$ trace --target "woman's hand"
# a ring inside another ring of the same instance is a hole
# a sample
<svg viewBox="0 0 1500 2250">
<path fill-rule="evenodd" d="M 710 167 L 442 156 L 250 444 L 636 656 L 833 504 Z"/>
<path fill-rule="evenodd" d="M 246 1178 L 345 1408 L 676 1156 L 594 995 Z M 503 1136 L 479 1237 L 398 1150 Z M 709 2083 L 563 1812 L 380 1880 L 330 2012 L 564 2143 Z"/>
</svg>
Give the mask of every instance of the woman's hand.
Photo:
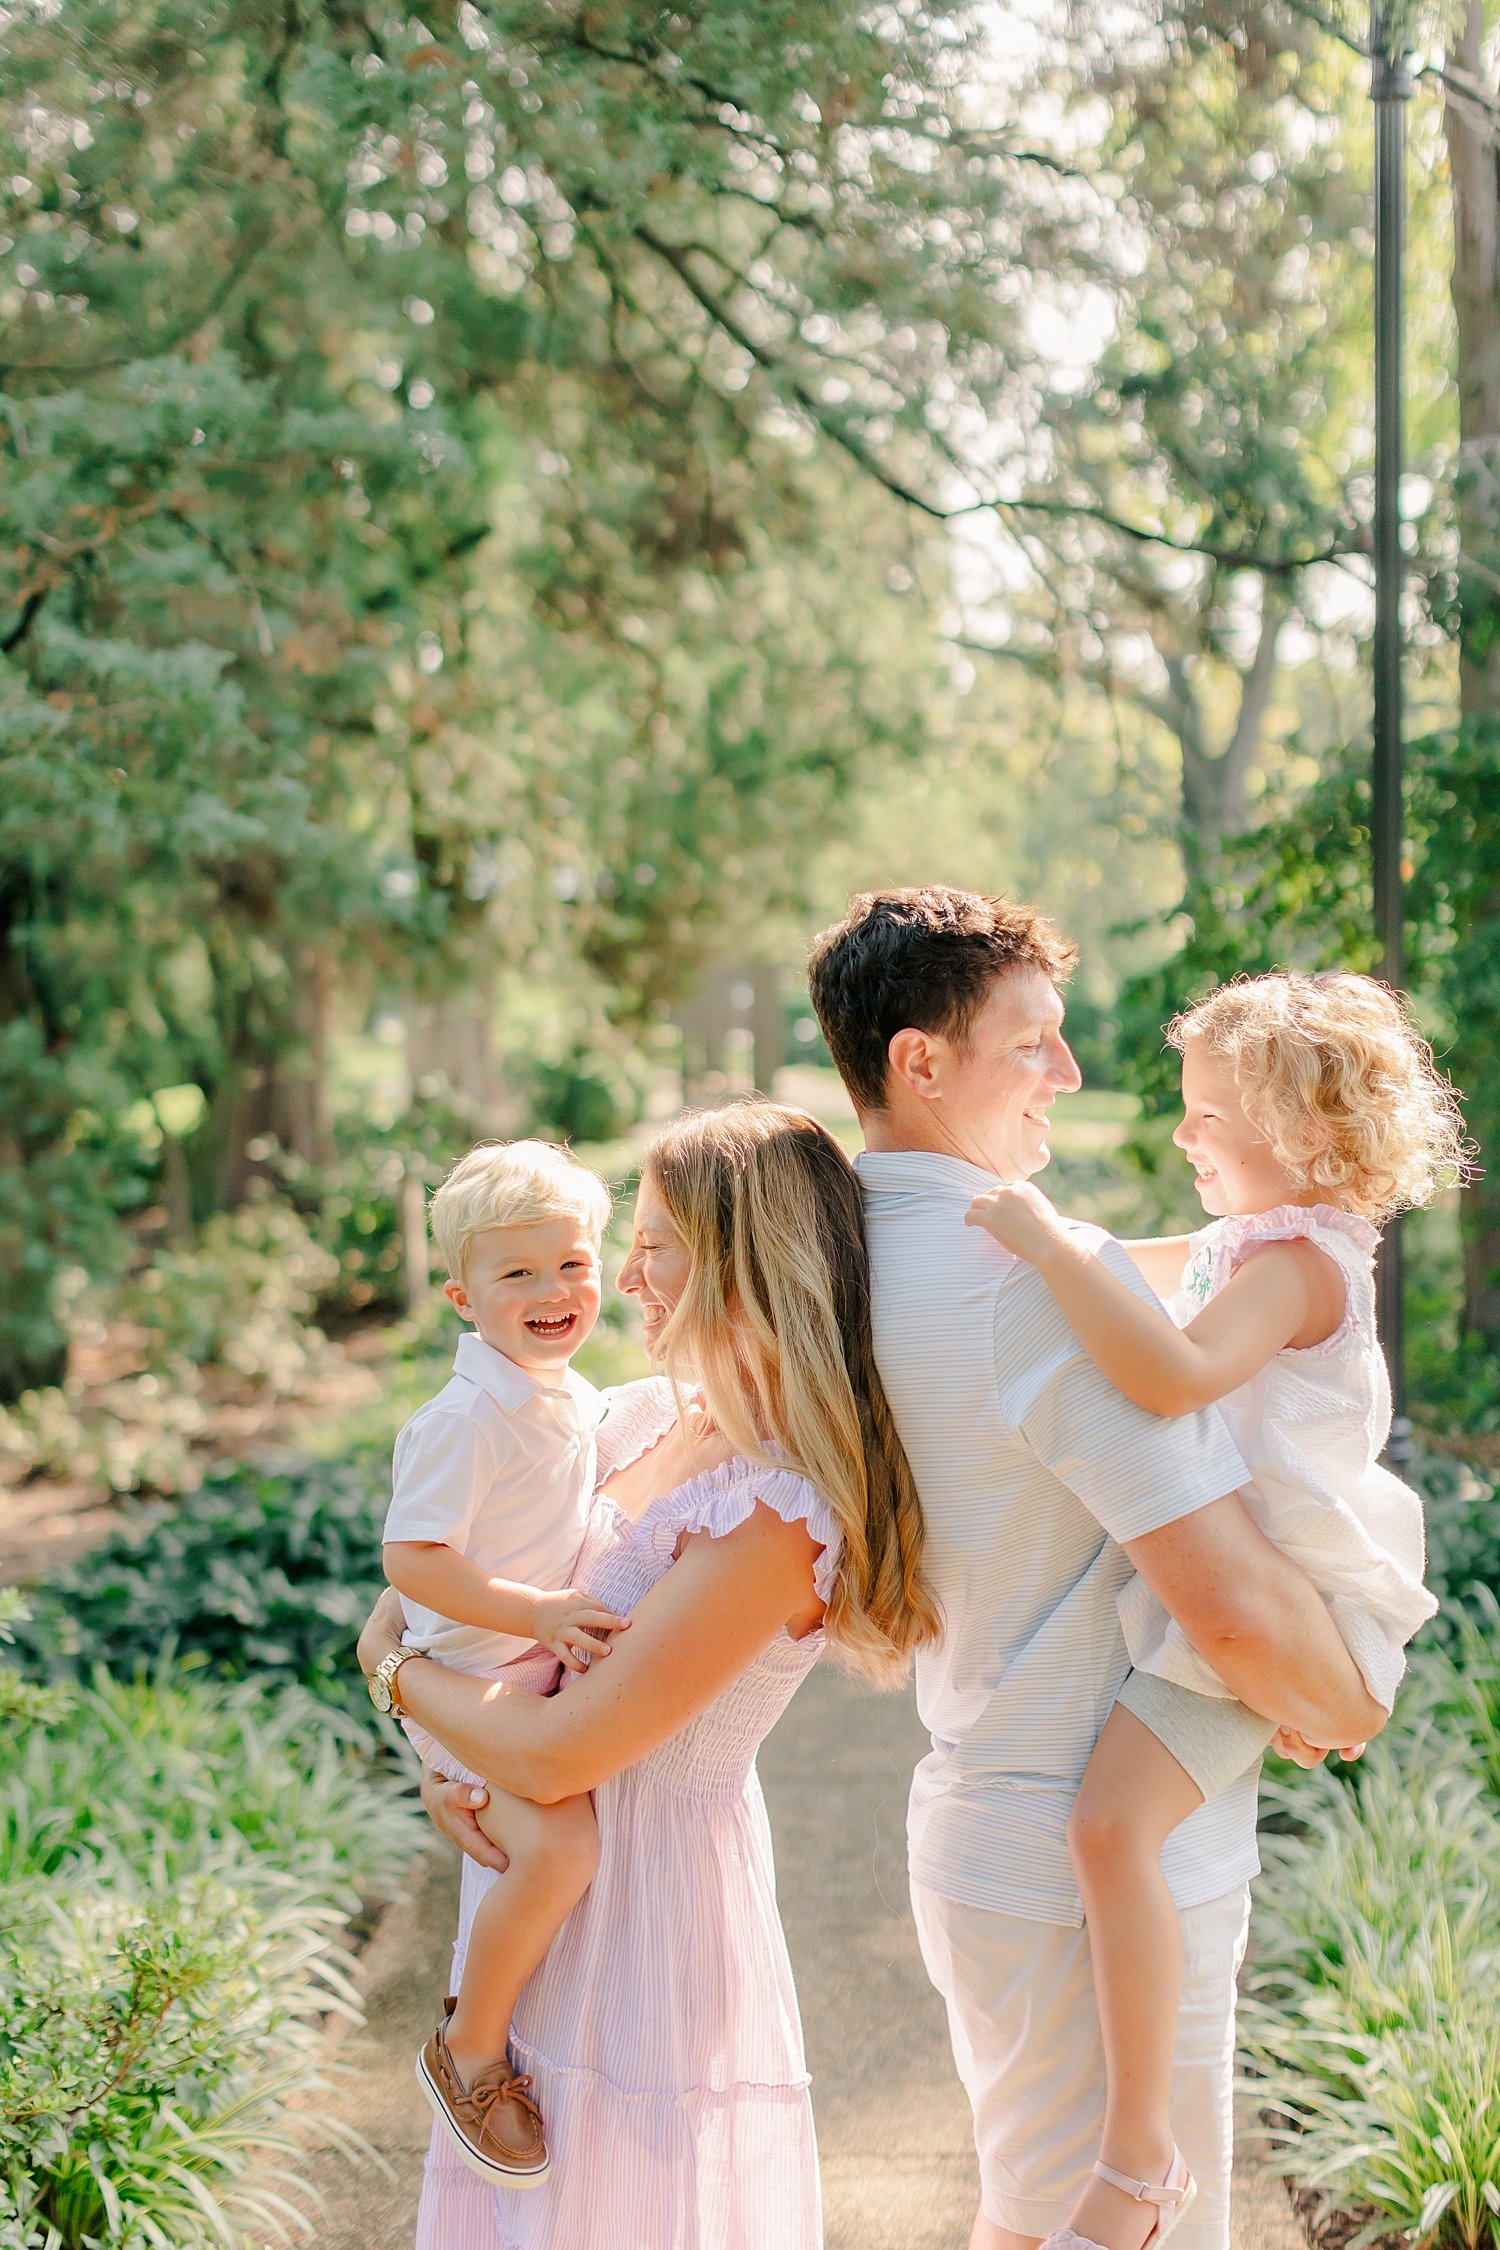
<svg viewBox="0 0 1500 2250">
<path fill-rule="evenodd" d="M 966 1214 L 965 1223 L 986 1231 L 1006 1249 L 1035 1264 L 1051 1246 L 1064 1238 L 1062 1221 L 1046 1196 L 1030 1183 L 1020 1182 L 991 1190 L 977 1197 Z"/>
<path fill-rule="evenodd" d="M 404 1623 L 404 1614 L 399 1593 L 388 1587 L 377 1602 L 360 1634 L 357 1646 L 357 1658 L 362 1671 L 367 1677 L 373 1674 L 384 1657 L 400 1646 Z"/>
<path fill-rule="evenodd" d="M 476 1814 L 488 1801 L 490 1791 L 481 1783 L 449 1781 L 424 1766 L 421 1794 L 424 1807 L 436 1826 L 469 1857 L 484 1866 L 503 1873 L 509 1866 L 507 1854 L 487 1837 L 477 1823 Z"/>
</svg>

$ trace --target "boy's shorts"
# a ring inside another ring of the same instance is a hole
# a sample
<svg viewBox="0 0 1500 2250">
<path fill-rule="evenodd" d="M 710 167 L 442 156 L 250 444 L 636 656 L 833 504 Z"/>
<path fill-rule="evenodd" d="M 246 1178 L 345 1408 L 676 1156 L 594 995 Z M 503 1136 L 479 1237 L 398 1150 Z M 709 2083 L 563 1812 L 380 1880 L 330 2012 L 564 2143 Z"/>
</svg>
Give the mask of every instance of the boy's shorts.
<svg viewBox="0 0 1500 2250">
<path fill-rule="evenodd" d="M 467 1675 L 501 1682 L 509 1689 L 545 1696 L 553 1694 L 560 1683 L 563 1667 L 550 1651 L 537 1647 L 490 1673 Z M 399 1723 L 426 1767 L 448 1780 L 483 1784 L 483 1778 L 467 1769 L 432 1734 L 404 1715 Z"/>
</svg>

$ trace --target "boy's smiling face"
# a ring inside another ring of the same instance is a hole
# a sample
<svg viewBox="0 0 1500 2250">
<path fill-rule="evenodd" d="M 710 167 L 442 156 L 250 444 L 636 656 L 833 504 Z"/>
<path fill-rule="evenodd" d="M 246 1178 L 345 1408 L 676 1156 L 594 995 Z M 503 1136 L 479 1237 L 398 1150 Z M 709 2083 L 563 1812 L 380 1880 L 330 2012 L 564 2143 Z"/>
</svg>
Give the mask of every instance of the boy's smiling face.
<svg viewBox="0 0 1500 2250">
<path fill-rule="evenodd" d="M 444 1292 L 457 1311 L 473 1323 L 484 1342 L 541 1381 L 556 1383 L 594 1326 L 600 1310 L 601 1280 L 599 1245 L 586 1225 L 573 1217 L 561 1216 L 530 1223 L 491 1227 L 474 1234 L 467 1247 L 464 1281 L 449 1280 Z"/>
</svg>

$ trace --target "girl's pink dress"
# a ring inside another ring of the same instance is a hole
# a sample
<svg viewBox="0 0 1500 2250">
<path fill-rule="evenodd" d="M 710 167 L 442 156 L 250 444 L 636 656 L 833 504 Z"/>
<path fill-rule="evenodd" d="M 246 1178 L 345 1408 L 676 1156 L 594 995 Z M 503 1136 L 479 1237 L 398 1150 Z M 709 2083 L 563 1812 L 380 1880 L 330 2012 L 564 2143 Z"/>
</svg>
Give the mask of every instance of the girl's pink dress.
<svg viewBox="0 0 1500 2250">
<path fill-rule="evenodd" d="M 434 2127 L 418 2220 L 416 2250 L 816 2250 L 822 2241 L 820 2185 L 799 2013 L 776 1903 L 770 1838 L 755 1753 L 822 1651 L 821 1632 L 794 1643 L 784 1632 L 712 1704 L 666 1743 L 595 1791 L 602 1860 L 593 1883 L 520 1998 L 511 2039 L 516 2066 L 532 2076 L 554 2160 L 548 2181 L 529 2191 L 495 2190 L 463 2167 Z M 801 1475 L 735 1460 L 660 1497 L 634 1523 L 604 1497 L 573 1577 L 613 1608 L 628 1612 L 671 1565 L 684 1532 L 728 1533 L 763 1502 L 786 1520 L 802 1521 L 824 1549 L 814 1570 L 819 1597 L 829 1598 L 839 1541 L 827 1504 Z M 618 1472 L 664 1434 L 675 1413 L 670 1385 L 655 1379 L 615 1390 L 600 1435 L 600 1479 Z M 476 1903 L 495 1877 L 466 1860 L 454 1982 Z"/>
</svg>

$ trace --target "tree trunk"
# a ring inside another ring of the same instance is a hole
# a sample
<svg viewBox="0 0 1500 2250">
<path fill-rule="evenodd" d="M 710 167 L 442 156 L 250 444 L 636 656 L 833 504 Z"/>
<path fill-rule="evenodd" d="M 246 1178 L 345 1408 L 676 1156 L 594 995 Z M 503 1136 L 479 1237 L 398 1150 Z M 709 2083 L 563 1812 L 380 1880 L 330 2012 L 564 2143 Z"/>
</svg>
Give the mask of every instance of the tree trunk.
<svg viewBox="0 0 1500 2250">
<path fill-rule="evenodd" d="M 1185 662 L 1168 660 L 1171 723 L 1181 749 L 1184 858 L 1189 884 L 1210 881 L 1219 844 L 1246 829 L 1249 811 L 1248 786 L 1262 748 L 1265 720 L 1275 682 L 1279 641 L 1288 606 L 1285 593 L 1263 580 L 1258 638 L 1250 663 L 1240 677 L 1240 691 L 1233 732 L 1223 750 L 1210 751 L 1198 699 Z"/>
<path fill-rule="evenodd" d="M 1455 250 L 1452 292 L 1456 315 L 1460 442 L 1456 495 L 1461 554 L 1459 578 L 1461 720 L 1467 731 L 1488 731 L 1500 724 L 1500 176 L 1492 126 L 1484 115 L 1450 94 L 1444 114 L 1453 190 Z M 1495 1066 L 1499 1030 L 1477 997 L 1467 1020 L 1460 1010 L 1450 1067 L 1466 1098 L 1468 1121 L 1487 1171 L 1463 1192 L 1465 1326 L 1492 1343 L 1500 1343 L 1500 1089 Z M 1470 0 L 1452 58 L 1461 76 L 1483 84 L 1483 15 L 1479 0 Z M 1454 935 L 1459 948 L 1473 945 L 1500 913 L 1500 896 L 1484 892 L 1466 899 Z"/>
<path fill-rule="evenodd" d="M 309 953 L 299 962 L 294 1000 L 281 1021 L 266 1023 L 253 1003 L 240 1004 L 223 1032 L 227 1063 L 217 1083 L 205 1088 L 207 1105 L 203 1121 L 183 1146 L 195 1223 L 243 1203 L 253 1179 L 265 1174 L 257 1150 L 260 1142 L 274 1140 L 285 1153 L 315 1165 L 326 1163 L 331 1153 L 326 1091 L 326 1038 L 333 983 L 332 964 L 325 956 Z"/>
</svg>

